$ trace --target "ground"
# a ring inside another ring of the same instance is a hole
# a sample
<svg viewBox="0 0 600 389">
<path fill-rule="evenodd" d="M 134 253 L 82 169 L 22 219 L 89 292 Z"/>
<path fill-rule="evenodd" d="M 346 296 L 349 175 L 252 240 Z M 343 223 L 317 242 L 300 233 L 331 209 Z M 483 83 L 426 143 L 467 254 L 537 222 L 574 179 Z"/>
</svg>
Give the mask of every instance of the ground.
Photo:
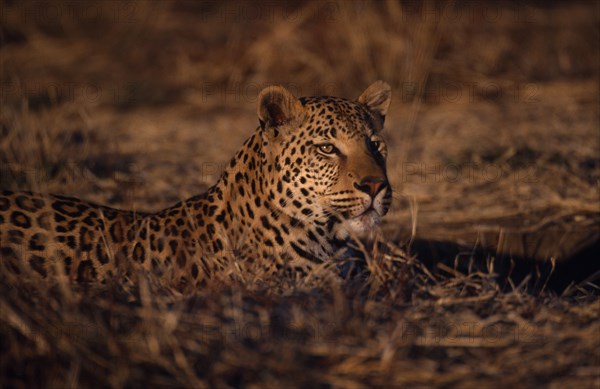
<svg viewBox="0 0 600 389">
<path fill-rule="evenodd" d="M 483 6 L 475 2 L 446 5 L 362 1 L 290 3 L 138 2 L 5 2 L 0 11 L 0 187 L 66 194 L 121 208 L 156 210 L 208 189 L 245 138 L 257 127 L 256 96 L 262 87 L 278 82 L 299 95 L 328 94 L 354 98 L 376 78 L 392 84 L 394 97 L 384 132 L 389 145 L 389 177 L 395 190 L 394 204 L 381 229 L 390 250 L 375 252 L 365 275 L 337 284 L 278 284 L 276 280 L 244 279 L 180 295 L 151 277 L 135 286 L 118 285 L 83 287 L 38 284 L 2 273 L 0 285 L 1 387 L 133 386 L 232 387 L 502 387 L 596 387 L 600 386 L 600 334 L 597 250 L 600 231 L 599 182 L 600 176 L 599 9 L 596 2 L 514 2 Z M 399 255 L 395 248 L 410 250 L 410 255 Z"/>
</svg>

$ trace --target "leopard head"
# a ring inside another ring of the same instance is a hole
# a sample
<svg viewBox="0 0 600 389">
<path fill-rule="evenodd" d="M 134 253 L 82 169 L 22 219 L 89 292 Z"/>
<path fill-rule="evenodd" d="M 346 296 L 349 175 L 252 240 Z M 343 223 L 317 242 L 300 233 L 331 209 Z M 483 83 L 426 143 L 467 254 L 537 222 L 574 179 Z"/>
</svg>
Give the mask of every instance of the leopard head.
<svg viewBox="0 0 600 389">
<path fill-rule="evenodd" d="M 264 89 L 258 97 L 258 115 L 262 131 L 263 166 L 266 170 L 269 198 L 279 211 L 292 217 L 314 223 L 325 222 L 335 225 L 335 236 L 342 239 L 350 235 L 366 238 L 391 206 L 392 192 L 386 172 L 387 147 L 381 135 L 385 118 L 391 99 L 391 88 L 386 82 L 378 81 L 367 88 L 355 101 L 334 97 L 317 97 L 297 98 L 283 87 L 275 86 Z"/>
</svg>

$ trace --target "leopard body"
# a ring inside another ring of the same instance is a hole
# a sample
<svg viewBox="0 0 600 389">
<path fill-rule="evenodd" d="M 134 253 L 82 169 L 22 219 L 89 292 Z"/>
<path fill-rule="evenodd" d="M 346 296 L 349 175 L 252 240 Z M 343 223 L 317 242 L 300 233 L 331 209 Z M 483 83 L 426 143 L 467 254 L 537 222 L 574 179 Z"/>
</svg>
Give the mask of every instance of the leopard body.
<svg viewBox="0 0 600 389">
<path fill-rule="evenodd" d="M 205 193 L 188 199 L 158 212 L 148 213 L 120 210 L 65 196 L 6 191 L 0 195 L 0 254 L 2 262 L 15 272 L 23 271 L 21 264 L 43 278 L 59 274 L 77 282 L 103 281 L 134 268 L 172 277 L 186 283 L 199 284 L 215 272 L 237 263 L 261 261 L 276 269 L 291 269 L 301 274 L 315 264 L 331 260 L 350 239 L 366 239 L 390 207 L 392 195 L 386 172 L 386 146 L 381 134 L 391 95 L 390 86 L 378 80 L 355 101 L 334 97 L 310 97 L 298 99 L 282 86 L 264 88 L 258 98 L 259 126 L 229 163 L 218 182 Z"/>
</svg>

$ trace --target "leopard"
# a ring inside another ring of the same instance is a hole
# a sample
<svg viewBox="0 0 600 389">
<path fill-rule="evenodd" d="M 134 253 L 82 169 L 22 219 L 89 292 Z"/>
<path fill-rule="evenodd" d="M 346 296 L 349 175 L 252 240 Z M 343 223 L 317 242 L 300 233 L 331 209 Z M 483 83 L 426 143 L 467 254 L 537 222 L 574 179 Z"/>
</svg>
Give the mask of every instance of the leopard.
<svg viewBox="0 0 600 389">
<path fill-rule="evenodd" d="M 43 279 L 62 277 L 74 283 L 102 283 L 136 269 L 176 280 L 182 284 L 198 286 L 217 272 L 242 263 L 256 263 L 260 259 L 277 271 L 289 271 L 301 278 L 313 267 L 332 260 L 351 243 L 372 240 L 373 232 L 389 209 L 393 198 L 387 172 L 387 147 L 382 135 L 385 119 L 391 100 L 391 87 L 385 81 L 375 81 L 355 100 L 330 96 L 297 97 L 282 85 L 270 85 L 261 90 L 257 98 L 258 126 L 226 166 L 217 182 L 205 192 L 156 212 L 144 212 L 118 209 L 63 195 L 3 190 L 0 196 L 0 259 L 4 269 L 19 274 L 27 272 Z"/>
</svg>

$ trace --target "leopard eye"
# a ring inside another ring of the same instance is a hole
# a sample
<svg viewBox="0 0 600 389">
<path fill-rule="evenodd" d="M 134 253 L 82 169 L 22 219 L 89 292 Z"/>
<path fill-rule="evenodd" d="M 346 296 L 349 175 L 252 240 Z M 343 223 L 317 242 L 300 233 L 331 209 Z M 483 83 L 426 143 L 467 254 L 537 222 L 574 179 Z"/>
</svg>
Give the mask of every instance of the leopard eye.
<svg viewBox="0 0 600 389">
<path fill-rule="evenodd" d="M 329 155 L 335 153 L 336 149 L 332 144 L 328 143 L 324 143 L 324 144 L 317 145 L 318 149 L 321 153 Z"/>
<path fill-rule="evenodd" d="M 368 140 L 368 145 L 369 149 L 373 152 L 381 152 L 382 150 L 381 145 L 382 147 L 382 142 L 378 140 Z"/>
</svg>

